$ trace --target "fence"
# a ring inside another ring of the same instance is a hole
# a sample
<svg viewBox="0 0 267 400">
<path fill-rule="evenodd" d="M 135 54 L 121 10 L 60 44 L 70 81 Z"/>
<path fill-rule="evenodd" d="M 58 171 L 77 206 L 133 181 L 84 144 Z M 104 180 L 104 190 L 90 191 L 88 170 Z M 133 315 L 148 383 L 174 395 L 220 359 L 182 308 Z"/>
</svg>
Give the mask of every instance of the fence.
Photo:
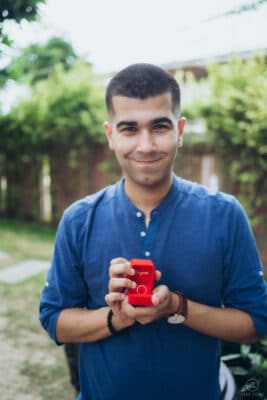
<svg viewBox="0 0 267 400">
<path fill-rule="evenodd" d="M 25 219 L 52 223 L 56 224 L 59 220 L 64 209 L 74 201 L 90 193 L 95 192 L 108 184 L 115 182 L 120 176 L 120 170 L 114 157 L 104 144 L 91 147 L 89 145 L 75 148 L 55 148 L 38 160 L 33 156 L 31 160 L 22 158 L 10 164 L 6 159 L 7 155 L 0 156 L 0 212 L 2 216 L 11 217 L 17 217 Z M 219 161 L 214 148 L 201 145 L 188 148 L 184 147 L 180 152 L 175 163 L 174 169 L 178 176 L 203 184 L 213 190 L 225 190 L 224 176 L 220 173 Z M 267 229 L 262 226 L 255 231 L 256 237 L 262 261 L 267 273 L 267 251 L 266 247 L 267 237 Z"/>
</svg>

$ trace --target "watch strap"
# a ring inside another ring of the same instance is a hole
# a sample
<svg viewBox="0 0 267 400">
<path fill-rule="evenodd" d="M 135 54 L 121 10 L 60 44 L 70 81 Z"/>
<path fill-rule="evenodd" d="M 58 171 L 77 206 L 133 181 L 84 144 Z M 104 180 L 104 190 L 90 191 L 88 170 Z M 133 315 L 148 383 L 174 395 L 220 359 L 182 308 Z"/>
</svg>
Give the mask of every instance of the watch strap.
<svg viewBox="0 0 267 400">
<path fill-rule="evenodd" d="M 112 316 L 114 315 L 112 310 L 111 309 L 108 311 L 107 318 L 107 325 L 109 330 L 112 335 L 117 335 L 119 332 L 115 330 L 115 329 L 112 323 Z"/>
<path fill-rule="evenodd" d="M 114 327 L 112 323 L 112 318 L 114 314 L 113 313 L 112 309 L 111 308 L 108 312 L 107 317 L 107 326 L 110 332 L 113 336 L 122 335 L 127 331 L 127 328 L 123 329 L 124 330 L 117 331 Z"/>
<path fill-rule="evenodd" d="M 186 297 L 183 293 L 178 291 L 174 291 L 174 292 L 179 298 L 179 305 L 178 309 L 175 314 L 178 314 L 184 316 L 186 319 L 188 306 L 188 301 Z"/>
</svg>

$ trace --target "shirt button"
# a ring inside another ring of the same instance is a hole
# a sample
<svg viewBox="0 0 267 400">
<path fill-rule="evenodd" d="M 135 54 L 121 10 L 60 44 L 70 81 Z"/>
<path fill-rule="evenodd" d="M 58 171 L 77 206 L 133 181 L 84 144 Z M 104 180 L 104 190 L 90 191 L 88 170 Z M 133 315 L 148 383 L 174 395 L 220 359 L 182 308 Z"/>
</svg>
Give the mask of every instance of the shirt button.
<svg viewBox="0 0 267 400">
<path fill-rule="evenodd" d="M 145 251 L 145 256 L 148 257 L 150 256 L 150 252 L 149 251 Z"/>
<path fill-rule="evenodd" d="M 139 219 L 142 215 L 142 214 L 139 210 L 136 214 L 136 215 Z"/>
<path fill-rule="evenodd" d="M 143 237 L 147 236 L 146 235 L 146 232 L 142 231 L 141 233 L 140 231 L 140 236 Z"/>
</svg>

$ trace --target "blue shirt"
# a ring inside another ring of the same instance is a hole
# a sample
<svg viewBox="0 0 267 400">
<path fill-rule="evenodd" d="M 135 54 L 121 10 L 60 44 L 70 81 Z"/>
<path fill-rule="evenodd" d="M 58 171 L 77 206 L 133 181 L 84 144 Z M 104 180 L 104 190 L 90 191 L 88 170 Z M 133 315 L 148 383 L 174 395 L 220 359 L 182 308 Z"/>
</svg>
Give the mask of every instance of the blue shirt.
<svg viewBox="0 0 267 400">
<path fill-rule="evenodd" d="M 75 203 L 66 210 L 59 225 L 51 268 L 41 296 L 40 319 L 43 326 L 54 340 L 57 318 L 62 310 L 69 307 L 85 307 L 89 309 L 97 309 L 106 305 L 104 297 L 108 291 L 108 272 L 111 259 L 118 257 L 152 259 L 162 274 L 160 283 L 168 286 L 170 290 L 182 291 L 190 300 L 216 307 L 234 307 L 245 311 L 251 315 L 258 333 L 262 337 L 267 334 L 267 293 L 261 265 L 253 236 L 243 209 L 233 196 L 220 193 L 213 194 L 203 187 L 178 178 L 173 175 L 173 184 L 168 194 L 159 206 L 152 211 L 150 225 L 146 227 L 143 212 L 135 207 L 125 193 L 123 180 Z M 183 325 L 170 325 L 165 318 L 146 325 L 136 324 L 119 336 L 113 336 L 94 343 L 82 343 L 80 358 L 80 374 L 81 392 L 79 400 L 116 400 L 125 398 L 129 400 L 144 400 L 181 399 L 194 400 L 199 397 L 211 400 L 219 399 L 220 394 L 218 375 L 220 356 L 220 340 L 197 332 Z"/>
</svg>

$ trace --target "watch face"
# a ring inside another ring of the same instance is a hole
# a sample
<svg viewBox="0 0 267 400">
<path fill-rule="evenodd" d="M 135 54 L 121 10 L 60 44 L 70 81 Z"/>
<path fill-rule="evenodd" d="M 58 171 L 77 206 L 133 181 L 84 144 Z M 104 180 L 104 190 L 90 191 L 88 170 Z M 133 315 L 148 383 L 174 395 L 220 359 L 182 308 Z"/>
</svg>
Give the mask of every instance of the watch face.
<svg viewBox="0 0 267 400">
<path fill-rule="evenodd" d="M 183 315 L 179 314 L 175 313 L 177 314 L 174 314 L 168 317 L 168 323 L 175 324 L 179 324 L 184 322 L 185 321 L 185 317 Z"/>
</svg>

